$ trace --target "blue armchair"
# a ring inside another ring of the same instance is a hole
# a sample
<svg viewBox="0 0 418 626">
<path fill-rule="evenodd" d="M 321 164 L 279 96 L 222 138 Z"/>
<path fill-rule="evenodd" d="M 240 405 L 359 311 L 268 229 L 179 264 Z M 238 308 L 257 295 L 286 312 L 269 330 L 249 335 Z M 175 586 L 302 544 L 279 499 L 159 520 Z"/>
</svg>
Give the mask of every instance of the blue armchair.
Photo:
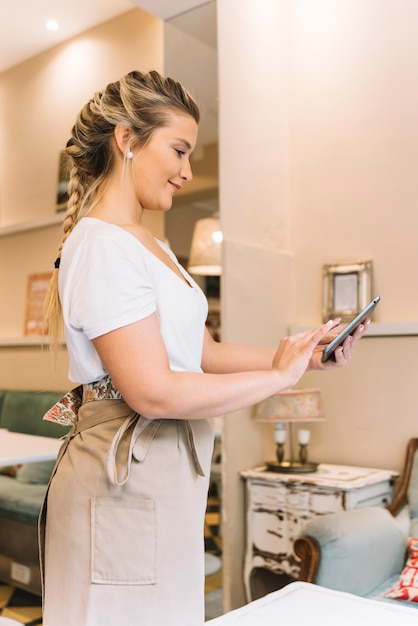
<svg viewBox="0 0 418 626">
<path fill-rule="evenodd" d="M 395 497 L 387 509 L 377 507 L 361 508 L 316 517 L 306 524 L 301 535 L 295 542 L 295 551 L 301 562 L 301 567 L 299 580 L 313 583 L 336 590 L 349 592 L 360 596 L 390 601 L 384 595 L 398 580 L 407 560 L 407 545 L 408 537 L 418 537 L 418 444 L 418 437 L 409 441 L 403 470 Z M 418 608 L 418 604 L 412 604 Z"/>
</svg>

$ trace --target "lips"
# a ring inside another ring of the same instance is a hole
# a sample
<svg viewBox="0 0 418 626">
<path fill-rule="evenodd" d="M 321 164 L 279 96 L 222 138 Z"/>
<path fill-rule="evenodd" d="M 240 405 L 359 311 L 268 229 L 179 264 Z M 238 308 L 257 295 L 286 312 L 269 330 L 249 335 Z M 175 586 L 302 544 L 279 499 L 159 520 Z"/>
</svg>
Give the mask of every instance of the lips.
<svg viewBox="0 0 418 626">
<path fill-rule="evenodd" d="M 170 180 L 169 179 L 169 183 L 177 190 L 180 190 L 181 189 L 181 185 L 177 185 L 177 184 Z"/>
</svg>

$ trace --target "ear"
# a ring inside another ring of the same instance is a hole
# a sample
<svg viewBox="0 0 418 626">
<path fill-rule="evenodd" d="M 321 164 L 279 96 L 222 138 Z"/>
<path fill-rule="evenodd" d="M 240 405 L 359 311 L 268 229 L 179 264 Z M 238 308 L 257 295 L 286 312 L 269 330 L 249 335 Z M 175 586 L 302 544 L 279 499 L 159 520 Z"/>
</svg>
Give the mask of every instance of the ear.
<svg viewBox="0 0 418 626">
<path fill-rule="evenodd" d="M 116 146 L 122 157 L 126 154 L 130 143 L 133 137 L 132 131 L 130 128 L 117 124 L 114 129 L 114 134 Z"/>
</svg>

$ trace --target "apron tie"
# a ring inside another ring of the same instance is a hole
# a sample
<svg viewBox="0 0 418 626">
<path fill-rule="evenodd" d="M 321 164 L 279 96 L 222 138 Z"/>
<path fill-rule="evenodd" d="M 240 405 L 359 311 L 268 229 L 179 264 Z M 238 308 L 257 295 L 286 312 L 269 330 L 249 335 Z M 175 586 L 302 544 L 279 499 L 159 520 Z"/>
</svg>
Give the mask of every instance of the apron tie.
<svg viewBox="0 0 418 626">
<path fill-rule="evenodd" d="M 183 427 L 192 457 L 197 473 L 201 476 L 205 476 L 204 472 L 201 466 L 196 449 L 194 439 L 192 428 L 189 420 L 180 420 Z"/>
<path fill-rule="evenodd" d="M 144 460 L 151 444 L 161 424 L 162 420 L 149 420 L 135 413 L 132 417 L 126 419 L 118 430 L 111 444 L 108 457 L 107 469 L 109 480 L 114 484 L 120 486 L 126 483 L 129 477 L 132 459 L 133 458 L 140 462 Z M 126 438 L 129 443 L 126 455 L 123 452 L 122 448 Z M 121 465 L 121 470 L 118 472 L 118 465 Z"/>
<path fill-rule="evenodd" d="M 132 417 L 126 419 L 118 430 L 113 440 L 109 451 L 107 469 L 109 480 L 114 484 L 120 486 L 126 483 L 129 478 L 132 458 L 139 462 L 144 461 L 154 438 L 163 421 L 162 419 L 154 420 L 150 420 L 135 413 Z M 187 442 L 197 474 L 201 476 L 205 475 L 199 461 L 195 445 L 193 433 L 189 420 L 177 420 L 183 428 Z"/>
</svg>

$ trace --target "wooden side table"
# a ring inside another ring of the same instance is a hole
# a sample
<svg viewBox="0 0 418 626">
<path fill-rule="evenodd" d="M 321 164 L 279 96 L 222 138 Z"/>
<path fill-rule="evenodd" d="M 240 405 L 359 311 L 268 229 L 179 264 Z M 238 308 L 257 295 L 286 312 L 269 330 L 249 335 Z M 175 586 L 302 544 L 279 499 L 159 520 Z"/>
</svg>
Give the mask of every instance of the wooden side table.
<svg viewBox="0 0 418 626">
<path fill-rule="evenodd" d="M 246 550 L 244 568 L 244 579 L 247 601 L 251 601 L 257 598 L 253 583 L 258 571 L 284 576 L 286 582 L 297 579 L 299 572 L 299 561 L 293 550 L 294 541 L 307 521 L 318 515 L 367 506 L 387 506 L 391 501 L 393 494 L 393 483 L 398 473 L 389 470 L 324 464 L 320 464 L 316 472 L 304 474 L 285 474 L 266 471 L 265 467 L 242 471 L 241 475 L 246 481 L 247 524 L 246 533 Z"/>
</svg>

